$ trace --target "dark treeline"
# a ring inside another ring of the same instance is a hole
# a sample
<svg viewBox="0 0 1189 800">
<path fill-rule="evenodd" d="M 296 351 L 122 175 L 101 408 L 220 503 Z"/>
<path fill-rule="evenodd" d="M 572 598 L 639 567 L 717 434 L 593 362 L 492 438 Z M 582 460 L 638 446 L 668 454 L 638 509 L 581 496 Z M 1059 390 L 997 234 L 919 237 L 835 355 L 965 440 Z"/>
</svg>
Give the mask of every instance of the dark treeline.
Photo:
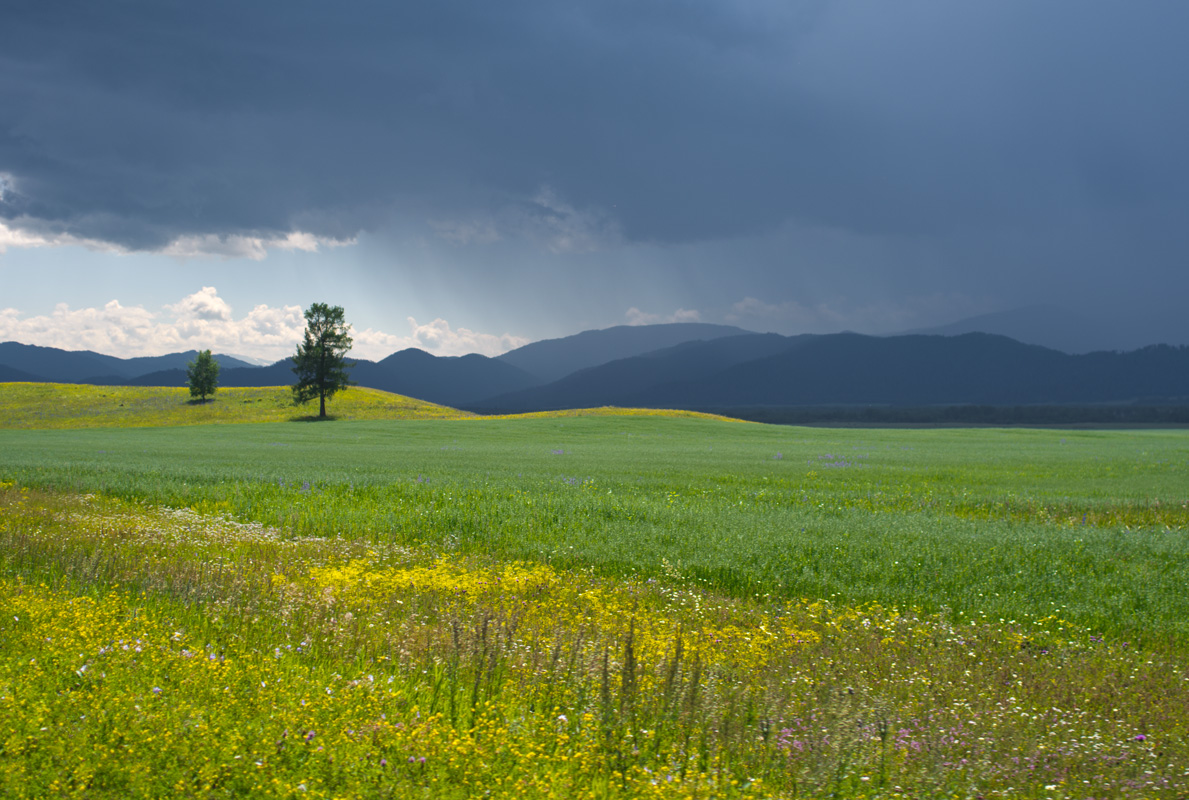
<svg viewBox="0 0 1189 800">
<path fill-rule="evenodd" d="M 972 425 L 1005 426 L 1036 425 L 1050 426 L 1079 425 L 1121 426 L 1142 425 L 1189 425 L 1189 405 L 1028 405 L 1008 406 L 963 405 L 959 406 L 895 407 L 882 406 L 844 407 L 768 407 L 699 409 L 740 419 L 773 424 L 804 425 L 824 424 L 835 425 Z"/>
</svg>

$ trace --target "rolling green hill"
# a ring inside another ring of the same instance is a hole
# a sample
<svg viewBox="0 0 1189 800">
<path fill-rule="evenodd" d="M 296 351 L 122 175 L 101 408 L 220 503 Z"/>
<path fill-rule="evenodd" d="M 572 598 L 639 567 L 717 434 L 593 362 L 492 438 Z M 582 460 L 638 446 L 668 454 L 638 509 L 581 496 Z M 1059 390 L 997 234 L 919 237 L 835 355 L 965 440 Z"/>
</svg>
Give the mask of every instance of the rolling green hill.
<svg viewBox="0 0 1189 800">
<path fill-rule="evenodd" d="M 164 426 L 297 421 L 309 419 L 309 410 L 293 404 L 289 387 L 221 387 L 213 400 L 201 403 L 192 400 L 185 388 L 113 386 L 20 382 L 0 383 L 0 429 L 50 429 Z M 328 404 L 332 419 L 351 420 L 485 419 L 475 414 L 371 388 L 353 387 L 339 394 Z M 679 410 L 633 409 L 605 407 L 505 415 L 488 419 L 603 416 L 641 416 L 699 418 L 735 421 L 718 415 Z"/>
<path fill-rule="evenodd" d="M 219 423 L 245 423 L 278 422 L 302 419 L 310 414 L 309 409 L 294 405 L 289 387 L 220 388 L 213 400 L 203 403 L 193 402 L 186 388 L 105 386 L 41 383 L 1 383 L 0 388 L 0 428 L 17 429 L 174 426 Z M 336 419 L 366 420 L 385 419 L 453 419 L 469 417 L 469 413 L 370 388 L 353 387 L 335 396 L 328 405 L 329 413 Z"/>
</svg>

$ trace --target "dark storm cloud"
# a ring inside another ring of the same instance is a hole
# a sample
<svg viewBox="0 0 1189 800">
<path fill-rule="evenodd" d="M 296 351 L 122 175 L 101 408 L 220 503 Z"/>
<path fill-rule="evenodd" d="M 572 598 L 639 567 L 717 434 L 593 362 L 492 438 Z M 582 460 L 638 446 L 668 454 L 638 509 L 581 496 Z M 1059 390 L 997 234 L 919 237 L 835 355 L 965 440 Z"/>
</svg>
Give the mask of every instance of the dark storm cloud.
<svg viewBox="0 0 1189 800">
<path fill-rule="evenodd" d="M 275 234 L 297 229 L 337 238 L 382 225 L 392 214 L 426 222 L 526 204 L 546 185 L 573 208 L 597 210 L 629 241 L 682 242 L 765 233 L 793 219 L 867 235 L 940 236 L 959 243 L 973 231 L 1047 229 L 1103 218 L 1123 238 L 1188 211 L 1189 56 L 1181 41 L 1189 16 L 1184 3 L 986 2 L 568 2 L 520 0 L 498 3 L 153 2 L 6 4 L 0 28 L 0 173 L 12 176 L 0 202 L 0 215 L 21 225 L 153 250 L 184 234 Z M 1143 254 L 1151 261 L 1169 260 L 1170 244 Z"/>
</svg>

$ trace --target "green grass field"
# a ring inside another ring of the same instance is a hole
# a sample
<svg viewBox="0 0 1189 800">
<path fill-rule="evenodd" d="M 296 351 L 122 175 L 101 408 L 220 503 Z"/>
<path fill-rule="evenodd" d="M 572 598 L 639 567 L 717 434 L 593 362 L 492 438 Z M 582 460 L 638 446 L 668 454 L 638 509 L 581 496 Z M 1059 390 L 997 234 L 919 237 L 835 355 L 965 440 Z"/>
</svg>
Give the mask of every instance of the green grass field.
<svg viewBox="0 0 1189 800">
<path fill-rule="evenodd" d="M 0 794 L 252 796 L 499 796 L 1184 797 L 1189 790 L 1189 693 L 1184 676 L 1189 644 L 1189 434 L 1184 431 L 840 430 L 764 426 L 690 416 L 612 412 L 499 419 L 411 419 L 388 400 L 393 420 L 347 418 L 331 421 L 208 425 L 0 430 L 0 575 L 7 587 L 0 631 L 0 717 L 29 720 L 0 731 Z M 151 747 L 128 736 L 80 766 L 45 737 L 54 730 L 94 743 L 118 729 L 183 732 Z M 143 657 L 110 648 L 120 639 L 142 641 Z M 79 721 L 96 702 L 104 720 Z M 40 427 L 67 427 L 64 414 Z"/>
</svg>

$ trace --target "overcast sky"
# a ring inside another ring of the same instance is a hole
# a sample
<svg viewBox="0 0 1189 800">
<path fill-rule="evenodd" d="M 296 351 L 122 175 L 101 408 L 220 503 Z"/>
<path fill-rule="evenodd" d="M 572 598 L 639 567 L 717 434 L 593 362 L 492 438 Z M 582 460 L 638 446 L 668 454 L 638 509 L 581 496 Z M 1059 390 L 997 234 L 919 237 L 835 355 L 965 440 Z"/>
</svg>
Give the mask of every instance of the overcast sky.
<svg viewBox="0 0 1189 800">
<path fill-rule="evenodd" d="M 356 331 L 356 355 L 375 358 L 412 345 L 440 354 L 499 353 L 528 341 L 623 323 L 696 320 L 781 332 L 894 332 L 1037 303 L 1059 306 L 1143 340 L 1189 341 L 1189 47 L 1189 3 L 1179 0 L 805 1 L 504 0 L 500 2 L 279 2 L 131 0 L 85 3 L 8 0 L 0 11 L 0 338 L 130 356 L 198 347 L 275 359 L 292 352 L 310 302 L 342 304 Z"/>
</svg>

